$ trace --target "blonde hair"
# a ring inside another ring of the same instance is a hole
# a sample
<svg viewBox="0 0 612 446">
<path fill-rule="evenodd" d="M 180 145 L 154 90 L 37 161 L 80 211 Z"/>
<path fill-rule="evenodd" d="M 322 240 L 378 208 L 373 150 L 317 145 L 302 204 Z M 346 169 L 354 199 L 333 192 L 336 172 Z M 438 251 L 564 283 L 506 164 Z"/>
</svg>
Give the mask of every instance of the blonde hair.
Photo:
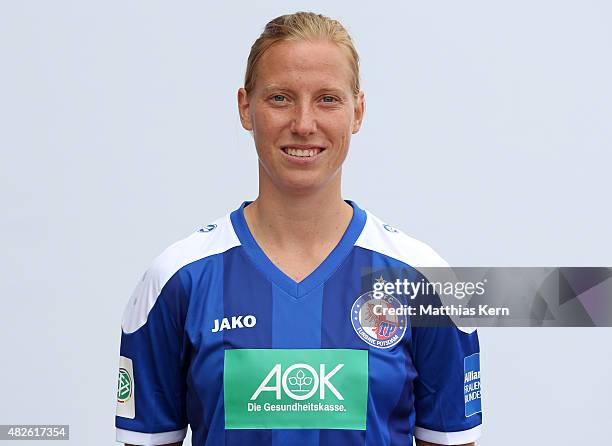
<svg viewBox="0 0 612 446">
<path fill-rule="evenodd" d="M 311 40 L 326 40 L 336 44 L 346 53 L 350 64 L 353 76 L 352 83 L 352 93 L 356 98 L 360 91 L 359 66 L 359 56 L 348 32 L 340 22 L 320 14 L 309 12 L 298 12 L 280 16 L 267 23 L 262 33 L 252 46 L 247 63 L 244 85 L 247 94 L 251 93 L 255 85 L 257 64 L 265 52 L 276 43 L 283 41 L 300 40 L 304 41 Z"/>
</svg>

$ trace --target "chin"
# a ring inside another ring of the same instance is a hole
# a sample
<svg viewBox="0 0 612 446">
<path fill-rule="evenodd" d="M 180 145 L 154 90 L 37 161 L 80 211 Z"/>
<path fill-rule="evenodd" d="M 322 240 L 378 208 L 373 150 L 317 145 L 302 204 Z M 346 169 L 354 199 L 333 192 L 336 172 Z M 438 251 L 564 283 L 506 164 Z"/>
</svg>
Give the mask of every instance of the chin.
<svg viewBox="0 0 612 446">
<path fill-rule="evenodd" d="M 295 194 L 306 194 L 314 192 L 322 188 L 329 183 L 329 178 L 322 178 L 316 175 L 306 174 L 308 175 L 288 175 L 279 182 L 282 189 Z"/>
</svg>

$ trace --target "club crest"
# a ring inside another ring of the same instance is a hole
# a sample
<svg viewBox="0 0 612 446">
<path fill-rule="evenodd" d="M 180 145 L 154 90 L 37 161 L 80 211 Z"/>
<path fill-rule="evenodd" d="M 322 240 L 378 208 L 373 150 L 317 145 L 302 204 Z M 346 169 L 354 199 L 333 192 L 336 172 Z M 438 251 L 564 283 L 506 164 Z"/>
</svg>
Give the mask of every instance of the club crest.
<svg viewBox="0 0 612 446">
<path fill-rule="evenodd" d="M 401 302 L 394 296 L 385 294 L 381 297 L 374 297 L 374 292 L 370 291 L 361 295 L 354 303 L 351 309 L 351 321 L 354 329 L 358 336 L 368 344 L 374 347 L 382 349 L 388 349 L 398 344 L 401 340 L 406 332 L 407 320 L 405 315 L 397 315 L 396 310 L 401 310 L 402 306 Z"/>
</svg>

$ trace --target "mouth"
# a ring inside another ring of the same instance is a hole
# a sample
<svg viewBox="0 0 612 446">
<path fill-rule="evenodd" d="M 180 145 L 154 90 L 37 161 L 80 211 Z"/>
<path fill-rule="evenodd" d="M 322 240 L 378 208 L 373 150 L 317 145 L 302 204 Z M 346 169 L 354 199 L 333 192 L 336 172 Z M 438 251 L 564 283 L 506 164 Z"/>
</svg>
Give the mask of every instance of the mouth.
<svg viewBox="0 0 612 446">
<path fill-rule="evenodd" d="M 301 158 L 311 158 L 315 157 L 319 154 L 325 150 L 325 148 L 317 146 L 285 146 L 281 148 L 284 153 L 292 157 Z"/>
</svg>

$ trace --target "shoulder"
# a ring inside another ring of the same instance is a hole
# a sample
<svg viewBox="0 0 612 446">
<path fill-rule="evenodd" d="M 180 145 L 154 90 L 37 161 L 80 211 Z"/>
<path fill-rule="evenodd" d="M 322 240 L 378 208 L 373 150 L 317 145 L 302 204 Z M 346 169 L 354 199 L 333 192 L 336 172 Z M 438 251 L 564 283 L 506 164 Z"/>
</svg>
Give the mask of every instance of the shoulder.
<svg viewBox="0 0 612 446">
<path fill-rule="evenodd" d="M 173 244 L 168 247 L 153 260 L 134 289 L 123 315 L 122 324 L 122 330 L 127 334 L 135 331 L 146 323 L 148 315 L 164 288 L 175 274 L 184 267 L 196 261 L 222 253 L 241 244 L 235 233 L 228 213 Z"/>
<path fill-rule="evenodd" d="M 355 245 L 390 257 L 414 267 L 448 267 L 448 263 L 433 249 L 429 245 L 410 236 L 395 227 L 388 224 L 367 210 L 365 210 L 367 217 L 365 226 Z"/>
<path fill-rule="evenodd" d="M 367 217 L 365 226 L 355 245 L 394 259 L 420 271 L 430 281 L 444 283 L 458 281 L 449 264 L 432 248 L 427 244 L 408 235 L 377 217 L 365 209 Z M 451 317 L 460 331 L 470 334 L 475 331 L 475 327 L 462 327 L 455 318 Z M 447 299 L 445 295 L 441 295 L 441 299 Z"/>
<path fill-rule="evenodd" d="M 241 245 L 233 229 L 230 219 L 230 213 L 226 215 L 217 219 L 180 240 L 167 247 L 163 252 L 154 259 L 150 267 L 144 275 L 150 274 L 152 279 L 156 278 L 161 279 L 172 275 L 181 268 L 188 264 L 206 257 L 222 253 L 235 246 Z"/>
</svg>

